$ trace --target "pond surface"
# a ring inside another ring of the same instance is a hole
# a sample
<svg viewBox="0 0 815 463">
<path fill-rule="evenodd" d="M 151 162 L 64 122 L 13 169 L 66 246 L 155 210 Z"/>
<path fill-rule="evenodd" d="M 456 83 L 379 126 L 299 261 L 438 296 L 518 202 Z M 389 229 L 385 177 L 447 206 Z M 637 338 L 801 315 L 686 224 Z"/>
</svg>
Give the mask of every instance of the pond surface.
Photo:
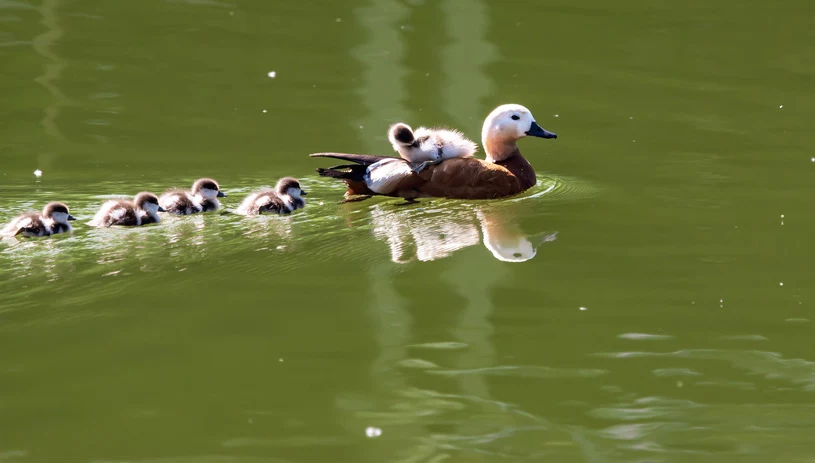
<svg viewBox="0 0 815 463">
<path fill-rule="evenodd" d="M 815 22 L 810 1 L 760 2 L 533 1 L 509 3 L 472 0 L 340 2 L 0 0 L 0 223 L 51 200 L 65 200 L 79 220 L 74 234 L 0 244 L 0 462 L 519 462 L 724 462 L 811 461 L 815 456 L 815 374 L 813 261 Z M 391 154 L 384 132 L 392 121 L 455 127 L 479 141 L 481 121 L 496 105 L 523 103 L 558 140 L 524 139 L 519 146 L 537 169 L 539 185 L 521 196 L 492 202 L 427 200 L 408 206 L 389 198 L 340 205 L 344 187 L 313 172 L 326 161 L 306 157 L 317 150 Z M 94 230 L 85 224 L 106 198 L 187 186 L 200 176 L 214 176 L 227 193 L 224 213 L 234 209 L 246 193 L 286 175 L 298 176 L 310 194 L 307 208 L 287 217 L 244 218 L 220 213 L 173 219 L 137 230 Z"/>
</svg>

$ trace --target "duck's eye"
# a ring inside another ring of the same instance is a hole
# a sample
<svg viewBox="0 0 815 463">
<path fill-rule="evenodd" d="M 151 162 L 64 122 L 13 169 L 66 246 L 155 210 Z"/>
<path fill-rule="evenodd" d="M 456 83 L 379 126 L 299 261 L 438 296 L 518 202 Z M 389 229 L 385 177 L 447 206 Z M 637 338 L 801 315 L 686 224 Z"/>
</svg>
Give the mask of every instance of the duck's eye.
<svg viewBox="0 0 815 463">
<path fill-rule="evenodd" d="M 519 120 L 520 118 L 521 117 L 517 115 L 513 115 L 512 114 L 511 119 L 515 120 Z"/>
</svg>

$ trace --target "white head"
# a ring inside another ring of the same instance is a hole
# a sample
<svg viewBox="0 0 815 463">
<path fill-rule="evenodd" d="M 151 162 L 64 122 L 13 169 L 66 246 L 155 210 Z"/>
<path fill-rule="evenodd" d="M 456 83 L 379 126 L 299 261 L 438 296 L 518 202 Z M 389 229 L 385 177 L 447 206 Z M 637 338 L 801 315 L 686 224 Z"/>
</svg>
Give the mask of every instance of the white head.
<svg viewBox="0 0 815 463">
<path fill-rule="evenodd" d="M 494 109 L 487 117 L 482 128 L 482 141 L 488 160 L 499 161 L 509 156 L 515 151 L 517 140 L 529 136 L 544 138 L 557 138 L 557 135 L 544 129 L 538 125 L 530 111 L 523 106 L 515 104 L 505 104 Z"/>
<path fill-rule="evenodd" d="M 159 204 L 158 196 L 148 192 L 141 192 L 135 197 L 134 202 L 137 207 L 145 211 L 150 215 L 157 218 L 157 212 L 166 212 Z"/>
<path fill-rule="evenodd" d="M 221 191 L 219 185 L 215 180 L 207 178 L 203 178 L 198 180 L 193 184 L 192 193 L 198 195 L 207 200 L 215 200 L 219 197 L 226 197 L 227 195 Z"/>
<path fill-rule="evenodd" d="M 43 210 L 43 217 L 64 225 L 69 225 L 69 221 L 77 220 L 71 215 L 70 215 L 68 207 L 64 203 L 58 202 L 51 202 L 46 205 Z"/>
<path fill-rule="evenodd" d="M 306 196 L 307 192 L 302 189 L 299 181 L 291 177 L 284 177 L 277 182 L 275 190 L 280 196 L 288 196 L 295 199 L 302 199 L 302 196 Z"/>
</svg>

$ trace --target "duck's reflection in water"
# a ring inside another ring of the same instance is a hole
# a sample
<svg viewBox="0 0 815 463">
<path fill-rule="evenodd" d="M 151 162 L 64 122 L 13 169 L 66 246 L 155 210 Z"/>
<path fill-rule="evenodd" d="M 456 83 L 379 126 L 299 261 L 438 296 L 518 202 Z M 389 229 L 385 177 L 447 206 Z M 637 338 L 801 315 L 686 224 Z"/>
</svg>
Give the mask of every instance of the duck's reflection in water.
<svg viewBox="0 0 815 463">
<path fill-rule="evenodd" d="M 374 227 L 373 233 L 376 238 L 387 243 L 390 249 L 392 262 L 405 263 L 415 260 L 430 261 L 447 257 L 456 251 L 482 242 L 496 259 L 507 262 L 522 262 L 534 258 L 541 244 L 557 239 L 557 232 L 543 232 L 532 235 L 524 234 L 518 225 L 514 207 L 510 204 L 505 207 L 489 206 L 464 207 L 456 209 L 419 209 L 393 210 L 392 206 L 378 204 L 372 207 L 371 214 Z"/>
</svg>

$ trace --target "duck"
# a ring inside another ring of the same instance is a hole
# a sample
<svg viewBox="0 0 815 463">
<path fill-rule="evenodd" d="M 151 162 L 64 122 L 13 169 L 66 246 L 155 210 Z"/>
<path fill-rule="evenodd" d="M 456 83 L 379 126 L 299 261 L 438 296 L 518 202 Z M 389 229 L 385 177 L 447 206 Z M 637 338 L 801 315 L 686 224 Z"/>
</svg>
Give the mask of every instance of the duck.
<svg viewBox="0 0 815 463">
<path fill-rule="evenodd" d="M 159 200 L 160 206 L 168 213 L 180 215 L 187 215 L 202 212 L 214 211 L 220 209 L 220 203 L 217 198 L 223 197 L 227 197 L 227 194 L 220 190 L 219 183 L 210 178 L 201 178 L 194 182 L 191 190 L 174 189 L 163 193 Z"/>
<path fill-rule="evenodd" d="M 278 181 L 274 189 L 268 189 L 252 193 L 247 196 L 238 208 L 236 212 L 243 215 L 258 215 L 267 213 L 276 214 L 288 214 L 298 209 L 305 207 L 305 200 L 301 197 L 309 194 L 303 190 L 298 180 L 291 177 L 284 177 Z"/>
<path fill-rule="evenodd" d="M 388 138 L 394 149 L 402 158 L 413 164 L 413 171 L 417 173 L 432 165 L 438 164 L 447 159 L 472 157 L 477 150 L 477 144 L 467 138 L 460 132 L 456 130 L 440 128 L 433 129 L 424 127 L 419 127 L 414 131 L 410 126 L 403 122 L 398 122 L 389 127 Z"/>
<path fill-rule="evenodd" d="M 41 213 L 27 213 L 14 218 L 0 233 L 0 235 L 10 237 L 16 236 L 35 237 L 49 236 L 55 234 L 72 232 L 72 228 L 69 222 L 77 219 L 70 214 L 68 206 L 64 203 L 60 202 L 50 202 L 43 209 Z"/>
<path fill-rule="evenodd" d="M 160 218 L 157 212 L 166 212 L 159 204 L 159 199 L 155 194 L 148 192 L 139 192 L 132 201 L 125 199 L 110 200 L 104 203 L 89 224 L 93 226 L 102 227 L 110 227 L 115 225 L 122 226 L 138 226 L 160 222 Z"/>
<path fill-rule="evenodd" d="M 482 127 L 482 142 L 486 159 L 470 157 L 455 157 L 415 172 L 410 163 L 400 157 L 329 152 L 311 153 L 310 157 L 323 157 L 339 159 L 348 163 L 331 167 L 316 169 L 319 175 L 344 181 L 347 187 L 346 201 L 368 198 L 375 195 L 400 197 L 412 202 L 415 198 L 437 197 L 459 199 L 492 199 L 516 195 L 535 185 L 537 180 L 532 166 L 521 153 L 517 141 L 529 136 L 547 139 L 557 139 L 557 134 L 544 129 L 537 123 L 530 110 L 520 104 L 504 104 L 494 109 L 486 118 Z"/>
</svg>

